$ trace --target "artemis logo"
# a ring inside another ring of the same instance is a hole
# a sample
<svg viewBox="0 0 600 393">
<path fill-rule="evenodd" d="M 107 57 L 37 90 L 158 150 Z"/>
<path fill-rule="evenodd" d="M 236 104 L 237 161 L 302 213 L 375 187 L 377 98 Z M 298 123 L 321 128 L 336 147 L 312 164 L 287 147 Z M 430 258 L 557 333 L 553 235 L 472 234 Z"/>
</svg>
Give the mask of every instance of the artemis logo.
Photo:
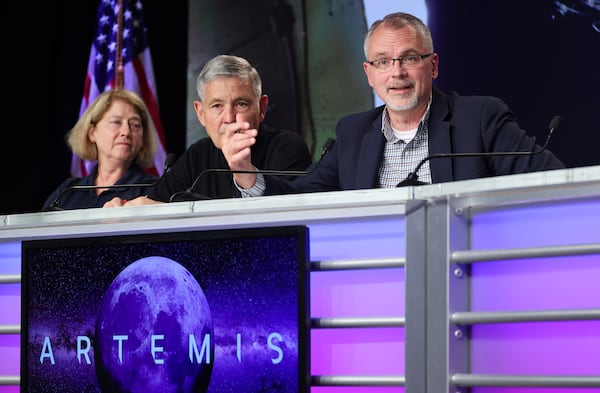
<svg viewBox="0 0 600 393">
<path fill-rule="evenodd" d="M 208 333 L 205 335 L 199 348 L 195 335 L 190 333 L 188 343 L 188 356 L 190 363 L 200 364 L 201 363 L 208 364 L 212 361 L 210 357 L 211 337 Z M 87 336 L 77 336 L 76 353 L 76 358 L 79 363 L 92 364 L 92 360 L 90 354 L 92 348 L 91 339 Z M 274 332 L 268 335 L 266 342 L 267 347 L 273 351 L 274 355 L 271 359 L 272 364 L 278 364 L 282 362 L 284 357 L 283 350 L 278 344 L 282 342 L 283 338 L 280 333 Z M 164 364 L 165 360 L 161 357 L 161 353 L 165 350 L 161 345 L 161 341 L 165 339 L 165 336 L 161 334 L 154 334 L 150 336 L 151 338 L 150 353 L 155 364 Z M 45 336 L 43 342 L 39 359 L 41 364 L 49 361 L 51 365 L 55 365 L 55 361 L 52 343 L 49 336 Z M 113 335 L 113 340 L 117 350 L 119 363 L 123 365 L 123 354 L 127 349 L 127 342 L 129 337 L 126 335 Z M 240 332 L 236 335 L 237 341 L 237 359 L 240 364 L 242 361 L 242 336 Z"/>
</svg>

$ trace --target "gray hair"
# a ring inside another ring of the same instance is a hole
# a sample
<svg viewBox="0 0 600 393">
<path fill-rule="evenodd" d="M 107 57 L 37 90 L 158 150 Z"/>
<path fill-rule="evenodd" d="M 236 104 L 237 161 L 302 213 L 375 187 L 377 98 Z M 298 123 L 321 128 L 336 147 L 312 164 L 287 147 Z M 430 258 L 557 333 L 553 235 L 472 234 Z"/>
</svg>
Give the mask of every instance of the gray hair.
<svg viewBox="0 0 600 393">
<path fill-rule="evenodd" d="M 364 48 L 365 59 L 368 59 L 367 49 L 372 35 L 375 29 L 381 25 L 396 30 L 408 26 L 413 27 L 420 36 L 423 41 L 424 49 L 428 52 L 434 52 L 433 40 L 429 29 L 422 20 L 415 16 L 407 13 L 398 12 L 387 15 L 383 18 L 374 22 L 368 30 L 364 40 Z"/>
<path fill-rule="evenodd" d="M 262 84 L 261 79 L 256 69 L 245 59 L 241 57 L 229 55 L 220 55 L 211 59 L 205 64 L 197 78 L 196 83 L 196 88 L 199 99 L 202 102 L 204 98 L 205 86 L 208 83 L 216 79 L 226 77 L 235 77 L 243 79 L 249 79 L 257 98 L 262 95 Z"/>
</svg>

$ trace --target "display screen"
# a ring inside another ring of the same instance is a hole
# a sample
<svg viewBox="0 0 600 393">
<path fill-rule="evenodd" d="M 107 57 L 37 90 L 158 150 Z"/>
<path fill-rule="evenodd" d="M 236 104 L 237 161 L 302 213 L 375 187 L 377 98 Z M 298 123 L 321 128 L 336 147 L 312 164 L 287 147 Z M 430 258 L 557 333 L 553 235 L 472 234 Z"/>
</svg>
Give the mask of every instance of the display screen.
<svg viewBox="0 0 600 393">
<path fill-rule="evenodd" d="M 304 392 L 307 388 L 309 319 L 308 229 L 304 226 L 226 230 L 24 241 L 22 247 L 22 297 L 21 390 L 29 392 L 210 392 Z"/>
</svg>

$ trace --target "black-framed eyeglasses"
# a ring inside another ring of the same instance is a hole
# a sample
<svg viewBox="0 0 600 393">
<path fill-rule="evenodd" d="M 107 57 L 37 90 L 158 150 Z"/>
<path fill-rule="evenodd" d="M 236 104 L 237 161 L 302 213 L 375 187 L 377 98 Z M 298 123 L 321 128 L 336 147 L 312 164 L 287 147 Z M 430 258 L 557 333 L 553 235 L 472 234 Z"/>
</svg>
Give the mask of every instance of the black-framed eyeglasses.
<svg viewBox="0 0 600 393">
<path fill-rule="evenodd" d="M 393 67 L 397 60 L 403 68 L 415 68 L 419 66 L 423 61 L 425 59 L 431 56 L 434 53 L 428 53 L 426 54 L 413 54 L 400 57 L 396 58 L 382 58 L 371 61 L 366 62 L 372 66 L 380 72 L 386 72 L 390 71 Z"/>
</svg>

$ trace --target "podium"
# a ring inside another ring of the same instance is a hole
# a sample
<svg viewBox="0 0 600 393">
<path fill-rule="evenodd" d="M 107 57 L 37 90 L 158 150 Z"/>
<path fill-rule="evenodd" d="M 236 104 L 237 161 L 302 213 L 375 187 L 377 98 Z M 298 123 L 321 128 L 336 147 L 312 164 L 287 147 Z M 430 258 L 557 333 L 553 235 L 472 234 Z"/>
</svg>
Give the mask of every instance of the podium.
<svg viewBox="0 0 600 393">
<path fill-rule="evenodd" d="M 442 393 L 447 392 L 523 392 L 522 388 L 554 388 L 553 392 L 579 391 L 581 387 L 600 389 L 600 263 L 600 167 L 596 166 L 404 188 L 363 190 L 189 202 L 111 209 L 95 209 L 0 216 L 0 353 L 0 392 L 18 392 L 20 345 L 20 296 L 21 242 L 25 240 L 128 234 L 161 233 L 297 225 L 309 227 L 310 267 L 310 348 L 301 348 L 309 358 L 311 392 L 337 392 L 349 386 L 364 392 Z"/>
</svg>

